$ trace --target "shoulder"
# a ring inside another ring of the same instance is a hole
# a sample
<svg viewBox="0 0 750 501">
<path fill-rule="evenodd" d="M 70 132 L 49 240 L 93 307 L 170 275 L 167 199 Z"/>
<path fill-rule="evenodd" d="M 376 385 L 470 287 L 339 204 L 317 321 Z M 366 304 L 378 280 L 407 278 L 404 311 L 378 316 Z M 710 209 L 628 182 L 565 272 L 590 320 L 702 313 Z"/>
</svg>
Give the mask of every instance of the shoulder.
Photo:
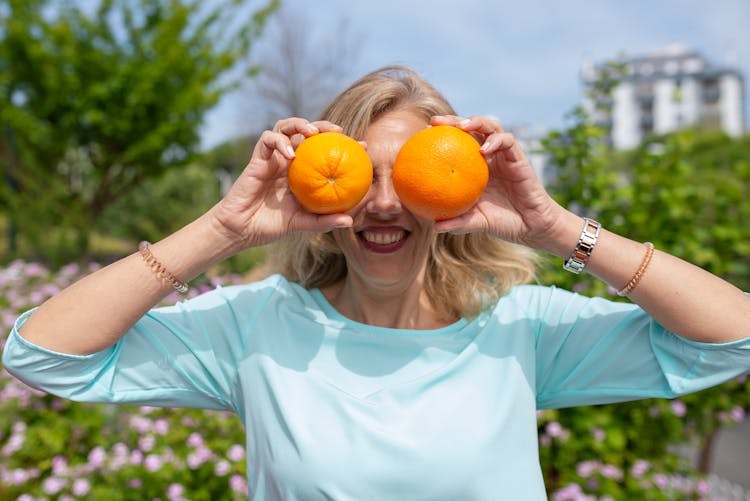
<svg viewBox="0 0 750 501">
<path fill-rule="evenodd" d="M 501 313 L 506 314 L 510 311 L 523 315 L 530 319 L 577 317 L 583 315 L 595 315 L 604 313 L 625 312 L 639 309 L 636 305 L 630 303 L 613 301 L 609 299 L 600 297 L 590 297 L 553 286 L 531 285 L 521 285 L 513 288 L 496 303 L 493 313 Z"/>
<path fill-rule="evenodd" d="M 183 311 L 189 311 L 210 310 L 227 308 L 247 312 L 264 308 L 268 304 L 275 301 L 282 301 L 290 303 L 309 303 L 311 296 L 310 292 L 298 284 L 290 281 L 280 275 L 275 274 L 261 280 L 242 284 L 223 286 L 218 286 L 214 289 L 171 306 L 159 309 L 163 310 L 176 309 Z"/>
</svg>

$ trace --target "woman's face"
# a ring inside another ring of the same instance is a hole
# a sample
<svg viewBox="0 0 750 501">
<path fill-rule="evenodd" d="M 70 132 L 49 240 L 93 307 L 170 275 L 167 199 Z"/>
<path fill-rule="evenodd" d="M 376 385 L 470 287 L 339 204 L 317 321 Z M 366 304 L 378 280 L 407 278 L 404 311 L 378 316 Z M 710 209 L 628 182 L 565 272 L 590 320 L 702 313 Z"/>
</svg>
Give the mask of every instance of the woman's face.
<svg viewBox="0 0 750 501">
<path fill-rule="evenodd" d="M 395 159 L 404 142 L 414 134 L 428 125 L 424 119 L 407 110 L 398 110 L 384 114 L 369 126 L 364 138 L 374 171 L 373 183 L 367 195 L 351 212 L 354 222 L 351 228 L 333 231 L 334 238 L 344 253 L 347 263 L 349 278 L 357 280 L 366 285 L 396 289 L 408 287 L 423 275 L 430 246 L 435 236 L 432 222 L 417 217 L 403 207 L 393 187 L 392 180 L 392 170 Z"/>
</svg>

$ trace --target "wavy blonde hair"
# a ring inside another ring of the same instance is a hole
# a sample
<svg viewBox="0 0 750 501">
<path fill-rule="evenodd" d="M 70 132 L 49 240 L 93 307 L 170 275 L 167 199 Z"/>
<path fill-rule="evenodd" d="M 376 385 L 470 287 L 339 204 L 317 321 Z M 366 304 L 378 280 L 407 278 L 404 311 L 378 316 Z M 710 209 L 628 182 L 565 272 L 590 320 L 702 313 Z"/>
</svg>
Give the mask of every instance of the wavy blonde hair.
<svg viewBox="0 0 750 501">
<path fill-rule="evenodd" d="M 492 304 L 514 286 L 534 280 L 536 268 L 536 254 L 528 248 L 506 242 L 481 232 L 461 235 L 439 234 L 432 243 L 428 257 L 425 285 L 426 292 L 436 310 L 444 313 L 446 318 L 473 317 Z M 320 118 L 340 125 L 346 135 L 362 140 L 368 127 L 383 114 L 399 109 L 408 109 L 428 121 L 434 115 L 455 115 L 453 108 L 437 90 L 412 70 L 401 66 L 388 66 L 375 71 L 361 78 L 340 94 L 323 112 Z M 322 288 L 342 280 L 347 274 L 346 260 L 331 233 L 321 234 L 297 233 L 288 236 L 271 246 L 267 271 L 278 273 L 306 288 Z"/>
</svg>

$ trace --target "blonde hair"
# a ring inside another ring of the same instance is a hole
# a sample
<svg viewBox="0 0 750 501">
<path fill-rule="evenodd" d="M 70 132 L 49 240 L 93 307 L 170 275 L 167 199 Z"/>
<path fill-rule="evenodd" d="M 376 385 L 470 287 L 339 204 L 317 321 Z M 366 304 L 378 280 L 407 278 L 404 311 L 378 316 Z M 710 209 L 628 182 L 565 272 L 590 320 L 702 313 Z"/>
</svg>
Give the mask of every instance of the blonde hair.
<svg viewBox="0 0 750 501">
<path fill-rule="evenodd" d="M 436 310 L 444 313 L 446 319 L 458 317 L 474 317 L 492 304 L 514 286 L 532 281 L 535 276 L 536 254 L 528 248 L 509 243 L 481 232 L 461 235 L 441 234 L 436 236 L 429 253 L 424 288 Z M 424 118 L 426 123 L 434 115 L 456 115 L 451 106 L 441 94 L 412 70 L 401 66 L 387 66 L 364 76 L 339 95 L 324 111 L 320 118 L 340 125 L 347 135 L 361 140 L 370 124 L 385 113 L 399 109 L 407 109 Z M 331 233 L 321 234 L 295 233 L 272 245 L 269 254 L 269 270 L 280 274 L 306 288 L 322 288 L 342 280 L 347 274 L 346 260 Z"/>
</svg>

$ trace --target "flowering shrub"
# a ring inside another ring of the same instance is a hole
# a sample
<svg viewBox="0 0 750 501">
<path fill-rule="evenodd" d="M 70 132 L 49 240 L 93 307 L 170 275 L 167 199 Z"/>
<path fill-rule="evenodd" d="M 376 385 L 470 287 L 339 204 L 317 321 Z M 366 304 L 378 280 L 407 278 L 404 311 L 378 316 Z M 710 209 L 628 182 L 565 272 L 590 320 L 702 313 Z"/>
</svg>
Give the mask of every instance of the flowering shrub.
<svg viewBox="0 0 750 501">
<path fill-rule="evenodd" d="M 172 501 L 185 500 L 246 499 L 248 489 L 245 474 L 244 428 L 234 414 L 213 411 L 72 403 L 29 388 L 0 370 L 0 500 L 78 499 L 134 500 L 155 499 Z M 541 461 L 552 500 L 697 500 L 708 499 L 708 485 L 702 474 L 669 447 L 688 442 L 700 447 L 719 427 L 742 421 L 750 404 L 750 385 L 743 377 L 722 386 L 675 400 L 649 400 L 617 405 L 540 411 L 538 417 Z M 0 270 L 0 318 L 3 334 L 0 338 L 0 351 L 16 317 L 99 266 L 70 264 L 53 273 L 40 264 L 15 261 Z M 221 284 L 240 282 L 240 276 L 229 275 L 207 279 L 189 292 L 193 296 Z"/>
<path fill-rule="evenodd" d="M 0 500 L 75 499 L 137 500 L 154 499 L 173 501 L 186 500 L 248 499 L 245 469 L 244 429 L 238 417 L 230 413 L 199 410 L 72 403 L 32 389 L 12 378 L 6 371 L 0 371 Z M 15 261 L 0 270 L 0 318 L 3 334 L 0 338 L 0 351 L 18 314 L 40 303 L 84 274 L 99 268 L 94 264 L 82 268 L 76 264 L 70 264 L 53 273 L 40 264 Z M 211 279 L 191 290 L 190 295 L 199 294 L 221 283 L 237 283 L 240 277 L 229 275 Z M 166 302 L 174 301 L 177 296 L 171 296 Z"/>
</svg>

